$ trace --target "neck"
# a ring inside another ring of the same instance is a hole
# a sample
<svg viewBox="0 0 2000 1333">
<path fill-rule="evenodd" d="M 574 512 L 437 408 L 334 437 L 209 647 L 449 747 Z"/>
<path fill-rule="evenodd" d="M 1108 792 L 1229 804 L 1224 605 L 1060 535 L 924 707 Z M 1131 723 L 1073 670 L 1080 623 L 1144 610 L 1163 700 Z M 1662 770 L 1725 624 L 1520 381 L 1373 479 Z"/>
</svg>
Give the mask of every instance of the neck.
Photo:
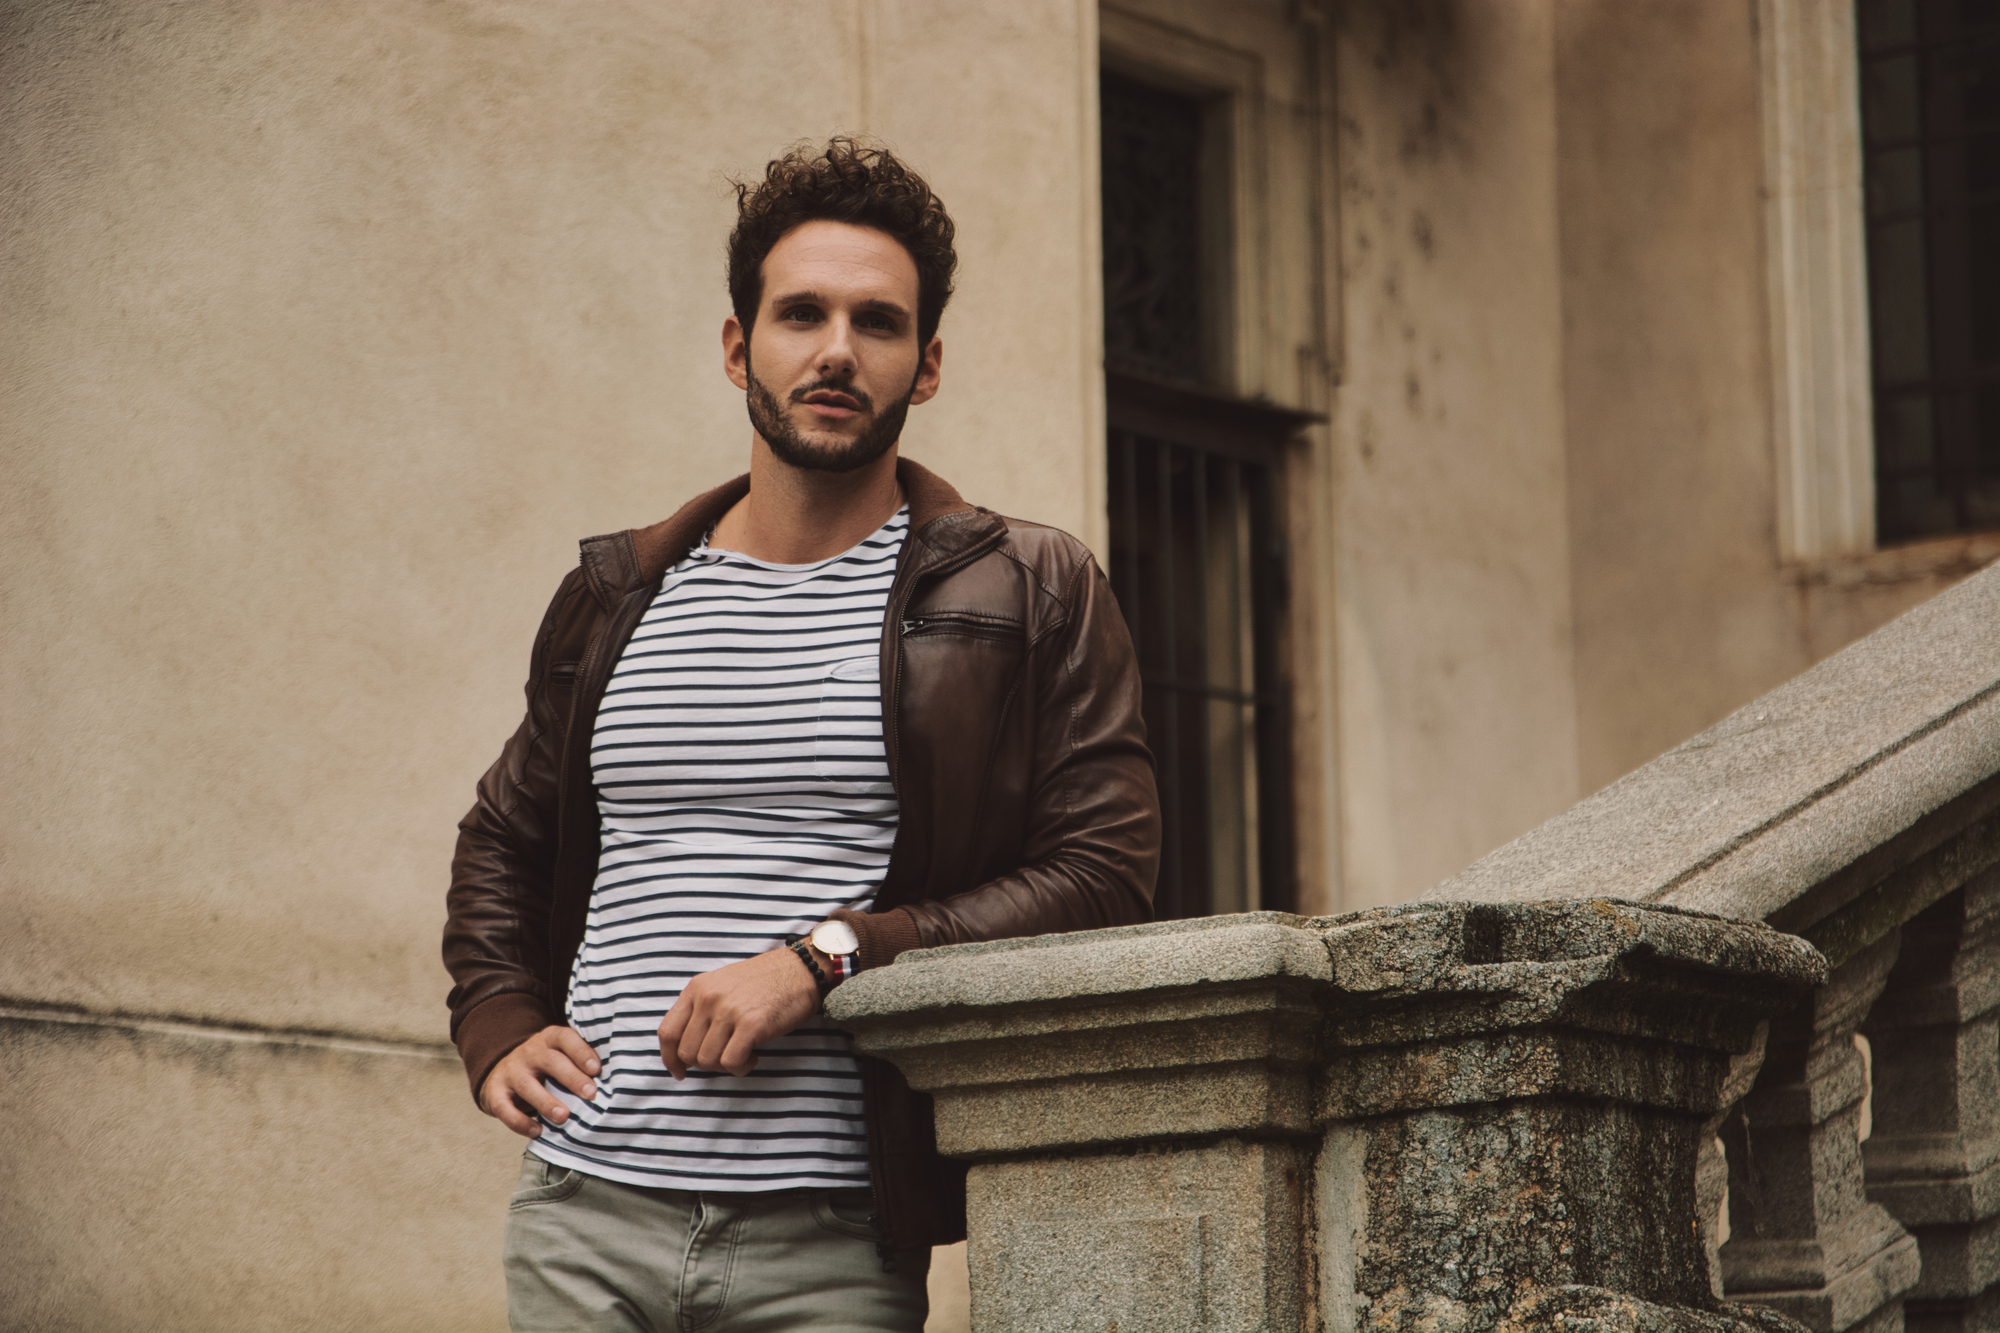
<svg viewBox="0 0 2000 1333">
<path fill-rule="evenodd" d="M 879 459 L 849 473 L 832 473 L 795 468 L 778 459 L 761 437 L 753 437 L 749 492 L 719 520 L 711 545 L 775 564 L 808 564 L 829 558 L 850 549 L 885 523 L 904 502 L 895 474 L 897 449 L 892 447 Z"/>
</svg>

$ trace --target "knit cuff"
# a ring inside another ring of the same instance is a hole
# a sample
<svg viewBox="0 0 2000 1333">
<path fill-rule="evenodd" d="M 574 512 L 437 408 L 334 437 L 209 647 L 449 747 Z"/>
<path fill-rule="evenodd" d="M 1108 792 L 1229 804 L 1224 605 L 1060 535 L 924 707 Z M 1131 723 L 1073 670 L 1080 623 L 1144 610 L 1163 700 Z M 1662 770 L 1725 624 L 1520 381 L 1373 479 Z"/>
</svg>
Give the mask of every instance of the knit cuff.
<svg viewBox="0 0 2000 1333">
<path fill-rule="evenodd" d="M 844 909 L 836 910 L 831 916 L 847 923 L 855 932 L 859 942 L 857 959 L 859 970 L 891 964 L 900 953 L 922 946 L 914 917 L 901 907 L 882 913 L 865 913 Z"/>
<path fill-rule="evenodd" d="M 538 997 L 519 991 L 502 992 L 471 1009 L 460 1022 L 454 1039 L 466 1069 L 475 1104 L 488 1074 L 505 1056 L 536 1033 L 556 1022 Z"/>
</svg>

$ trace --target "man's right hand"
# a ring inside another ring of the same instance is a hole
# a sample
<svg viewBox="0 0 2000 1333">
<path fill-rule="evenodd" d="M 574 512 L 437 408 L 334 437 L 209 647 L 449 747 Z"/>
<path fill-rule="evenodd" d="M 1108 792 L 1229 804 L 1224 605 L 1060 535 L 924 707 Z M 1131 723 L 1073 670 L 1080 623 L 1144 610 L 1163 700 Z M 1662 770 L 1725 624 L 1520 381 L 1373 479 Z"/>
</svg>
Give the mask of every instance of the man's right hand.
<svg viewBox="0 0 2000 1333">
<path fill-rule="evenodd" d="M 479 1106 L 522 1137 L 536 1138 L 543 1132 L 537 1114 L 558 1125 L 568 1118 L 569 1110 L 544 1084 L 543 1077 L 551 1079 L 586 1101 L 595 1097 L 593 1077 L 601 1071 L 601 1064 L 592 1047 L 573 1029 L 566 1026 L 548 1026 L 514 1049 L 491 1070 L 481 1089 Z"/>
</svg>

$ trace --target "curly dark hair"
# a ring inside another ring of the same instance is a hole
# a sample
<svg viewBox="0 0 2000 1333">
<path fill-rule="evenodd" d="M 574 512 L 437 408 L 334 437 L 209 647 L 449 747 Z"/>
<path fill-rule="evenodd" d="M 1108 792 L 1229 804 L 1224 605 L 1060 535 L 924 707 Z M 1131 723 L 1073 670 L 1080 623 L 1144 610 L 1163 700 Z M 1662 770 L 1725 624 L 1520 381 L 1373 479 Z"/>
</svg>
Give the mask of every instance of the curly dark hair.
<svg viewBox="0 0 2000 1333">
<path fill-rule="evenodd" d="M 926 182 L 885 148 L 842 135 L 831 138 L 823 149 L 801 143 L 767 165 L 761 182 L 734 181 L 739 216 L 728 242 L 728 287 L 734 311 L 747 339 L 762 298 L 762 263 L 775 244 L 793 228 L 810 221 L 829 220 L 876 228 L 899 242 L 913 258 L 918 274 L 917 330 L 920 348 L 929 345 L 952 294 L 956 264 L 954 223 Z"/>
</svg>

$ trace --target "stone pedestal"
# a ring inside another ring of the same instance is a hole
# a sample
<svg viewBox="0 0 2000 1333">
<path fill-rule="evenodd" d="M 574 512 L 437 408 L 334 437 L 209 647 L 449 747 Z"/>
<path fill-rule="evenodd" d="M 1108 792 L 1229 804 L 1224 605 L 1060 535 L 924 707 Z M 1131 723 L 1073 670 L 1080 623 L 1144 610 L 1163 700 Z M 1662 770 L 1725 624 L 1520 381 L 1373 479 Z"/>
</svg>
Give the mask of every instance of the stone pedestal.
<svg viewBox="0 0 2000 1333">
<path fill-rule="evenodd" d="M 972 1323 L 982 1333 L 1115 1328 L 1121 1333 L 1300 1328 L 1305 1314 L 1305 1190 L 1317 1134 L 1309 1112 L 1310 1072 L 1332 969 L 1324 944 L 1295 917 L 1259 913 L 916 952 L 840 987 L 827 1006 L 864 1051 L 895 1062 L 912 1086 L 934 1096 L 939 1149 L 974 1161 L 967 1183 Z"/>
<path fill-rule="evenodd" d="M 1328 1127 L 1316 1182 L 1321 1307 L 1329 1330 L 1719 1329 L 1785 1326 L 1761 1313 L 1727 1308 L 1715 1299 L 1697 1192 L 1697 1159 L 1727 1098 L 1747 1082 L 1765 1019 L 1796 1004 L 1824 967 L 1807 945 L 1762 927 L 1603 900 L 1562 905 L 1418 905 L 1326 922 L 1336 984 L 1315 1108 Z"/>
<path fill-rule="evenodd" d="M 1858 1131 L 1868 1082 L 1853 1036 L 1881 993 L 1896 957 L 1897 937 L 1893 931 L 1841 966 L 1805 1002 L 1772 1023 L 1762 1072 L 1733 1123 L 1730 1202 L 1731 1240 L 1720 1250 L 1726 1296 L 1779 1309 L 1819 1333 L 1901 1333 L 1902 1297 L 1917 1281 L 1919 1262 L 1915 1242 L 1886 1210 L 1866 1199 Z"/>
<path fill-rule="evenodd" d="M 890 1060 L 935 1100 L 940 1148 L 974 1162 L 968 1183 L 973 1326 L 979 1330 L 1379 1330 L 1702 1333 L 1795 1327 L 1773 1313 L 1727 1308 L 1713 1297 L 1696 1200 L 1696 1155 L 1730 1088 L 1745 1082 L 1766 1016 L 1793 1008 L 1824 967 L 1808 945 L 1757 925 L 1601 901 L 1548 905 L 1418 905 L 1314 922 L 1265 913 L 917 952 L 842 987 L 828 1005 L 865 1051 Z"/>
<path fill-rule="evenodd" d="M 2000 1161 L 2000 953 L 2000 876 L 1989 872 L 1904 925 L 1900 957 L 1864 1027 L 1874 1053 L 1873 1133 L 1864 1146 L 1868 1197 L 1894 1215 L 1918 1239 L 1923 1271 L 1906 1304 L 1906 1323 L 1912 1333 L 1959 1333 L 2000 1329 Z"/>
</svg>

